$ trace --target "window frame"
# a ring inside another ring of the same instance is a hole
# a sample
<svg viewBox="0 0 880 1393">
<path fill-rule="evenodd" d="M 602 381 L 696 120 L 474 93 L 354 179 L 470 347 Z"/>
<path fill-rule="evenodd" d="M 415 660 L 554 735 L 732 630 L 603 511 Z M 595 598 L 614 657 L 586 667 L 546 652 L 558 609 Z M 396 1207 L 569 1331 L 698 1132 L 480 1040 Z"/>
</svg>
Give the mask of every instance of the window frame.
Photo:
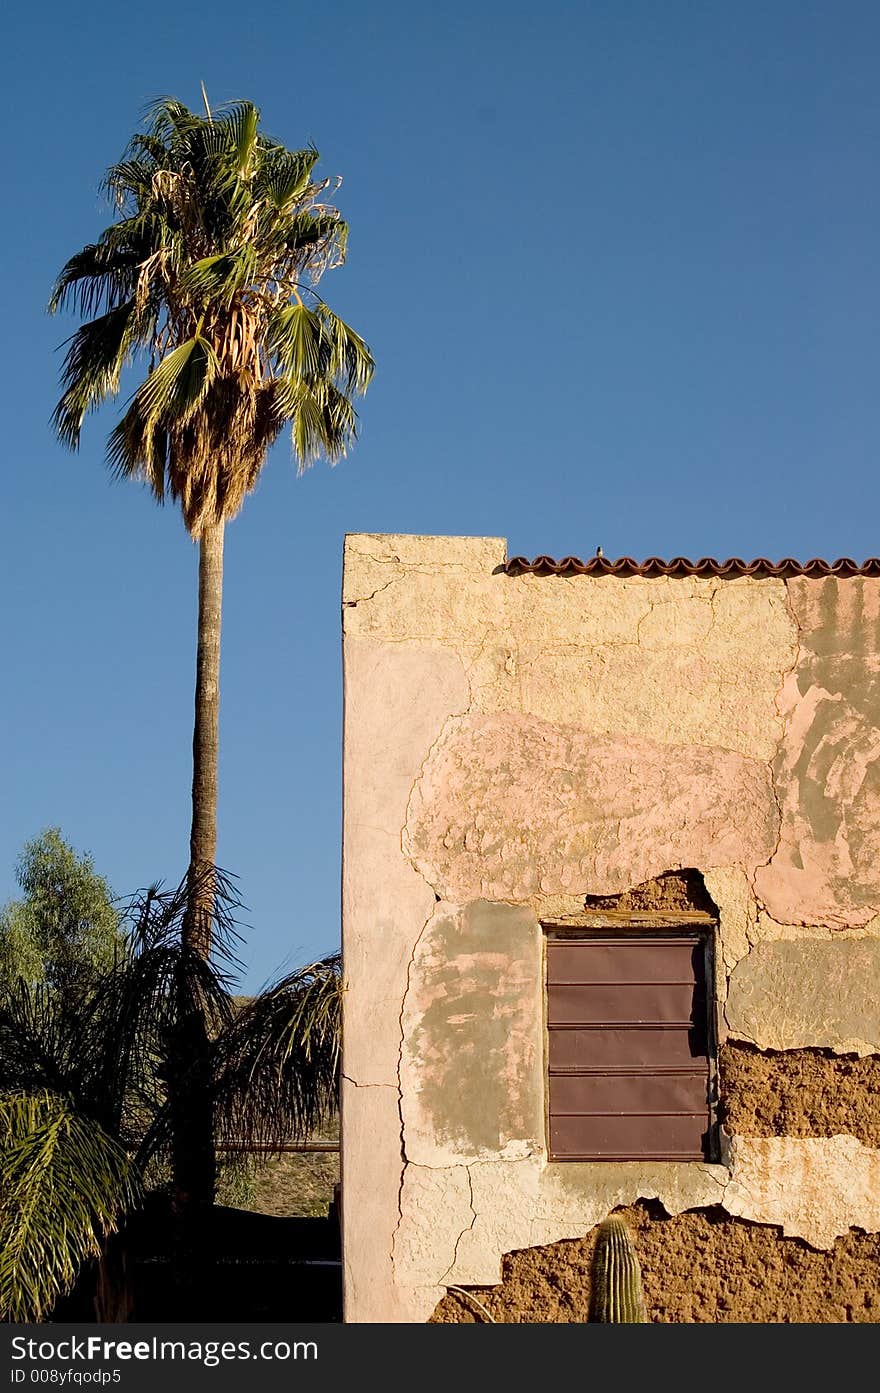
<svg viewBox="0 0 880 1393">
<path fill-rule="evenodd" d="M 717 917 L 702 911 L 674 911 L 652 912 L 601 910 L 566 919 L 542 918 L 542 1013 L 545 1150 L 548 1162 L 553 1165 L 644 1164 L 693 1166 L 720 1163 L 722 1159 L 720 1118 L 719 1053 L 719 996 L 716 976 L 719 950 Z M 610 935 L 642 942 L 690 935 L 702 945 L 705 989 L 705 1019 L 707 1059 L 707 1121 L 705 1153 L 702 1158 L 671 1159 L 653 1156 L 648 1152 L 621 1161 L 612 1157 L 574 1158 L 553 1154 L 551 1142 L 551 1095 L 548 972 L 548 944 L 552 941 L 599 939 Z"/>
</svg>

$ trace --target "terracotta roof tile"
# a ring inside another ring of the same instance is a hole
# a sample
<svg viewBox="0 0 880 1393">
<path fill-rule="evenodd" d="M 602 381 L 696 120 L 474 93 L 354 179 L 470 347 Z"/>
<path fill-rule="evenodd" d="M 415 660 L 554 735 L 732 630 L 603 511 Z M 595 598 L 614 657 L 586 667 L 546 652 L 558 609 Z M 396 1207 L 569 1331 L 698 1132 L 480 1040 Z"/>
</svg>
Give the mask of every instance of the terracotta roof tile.
<svg viewBox="0 0 880 1393">
<path fill-rule="evenodd" d="M 524 557 L 514 557 L 507 562 L 506 571 L 509 575 L 528 573 L 539 575 L 642 576 L 646 577 L 687 576 L 733 578 L 747 576 L 788 578 L 798 576 L 817 578 L 832 576 L 843 578 L 859 576 L 880 577 L 880 558 L 873 557 L 860 564 L 849 558 L 841 558 L 833 562 L 817 559 L 801 562 L 787 557 L 775 563 L 763 557 L 747 562 L 739 558 L 732 558 L 722 561 L 707 556 L 694 562 L 678 556 L 667 562 L 654 556 L 640 562 L 628 556 L 614 560 L 599 555 L 586 561 L 569 555 L 557 561 L 542 554 L 530 561 Z"/>
</svg>

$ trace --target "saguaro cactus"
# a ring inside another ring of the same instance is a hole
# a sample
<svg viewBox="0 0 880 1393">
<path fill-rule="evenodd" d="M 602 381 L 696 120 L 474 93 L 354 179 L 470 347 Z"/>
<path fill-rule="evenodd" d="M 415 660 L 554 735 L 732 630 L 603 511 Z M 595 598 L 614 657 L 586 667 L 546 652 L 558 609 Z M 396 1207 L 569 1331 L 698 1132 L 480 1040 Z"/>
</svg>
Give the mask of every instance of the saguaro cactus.
<svg viewBox="0 0 880 1393">
<path fill-rule="evenodd" d="M 590 1322 L 610 1323 L 648 1323 L 642 1287 L 640 1267 L 626 1225 L 619 1217 L 611 1216 L 600 1225 L 593 1263 L 593 1280 L 591 1298 Z"/>
</svg>

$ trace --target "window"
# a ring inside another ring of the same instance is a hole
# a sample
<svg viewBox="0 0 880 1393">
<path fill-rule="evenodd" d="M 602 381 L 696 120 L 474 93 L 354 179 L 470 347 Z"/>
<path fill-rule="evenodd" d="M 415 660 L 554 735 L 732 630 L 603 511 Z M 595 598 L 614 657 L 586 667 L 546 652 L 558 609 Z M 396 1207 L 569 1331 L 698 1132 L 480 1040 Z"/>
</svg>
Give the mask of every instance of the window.
<svg viewBox="0 0 880 1393">
<path fill-rule="evenodd" d="M 554 1160 L 714 1160 L 712 1033 L 707 988 L 711 942 L 706 933 L 677 930 L 647 934 L 548 929 L 546 942 L 549 1091 L 549 1152 Z"/>
</svg>

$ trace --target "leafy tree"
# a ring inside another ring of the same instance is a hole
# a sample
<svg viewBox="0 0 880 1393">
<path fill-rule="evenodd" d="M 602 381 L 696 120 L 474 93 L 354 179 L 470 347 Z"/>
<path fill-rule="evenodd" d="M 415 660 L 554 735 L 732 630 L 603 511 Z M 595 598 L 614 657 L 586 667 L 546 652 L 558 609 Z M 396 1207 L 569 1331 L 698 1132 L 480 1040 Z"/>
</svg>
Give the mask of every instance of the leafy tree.
<svg viewBox="0 0 880 1393">
<path fill-rule="evenodd" d="M 228 878 L 216 871 L 210 958 L 192 946 L 181 931 L 187 913 L 188 879 L 170 893 L 152 889 L 134 898 L 126 909 L 126 951 L 84 992 L 65 992 L 21 981 L 0 1004 L 0 1318 L 36 1322 L 72 1285 L 84 1260 L 104 1253 L 107 1240 L 174 1159 L 182 1141 L 177 1112 L 191 1093 L 188 1078 L 197 1077 L 211 1135 L 216 1141 L 272 1149 L 308 1135 L 336 1110 L 341 982 L 337 956 L 300 968 L 238 1010 L 231 990 L 236 969 L 234 912 L 238 902 Z M 181 1053 L 181 1034 L 195 1009 L 208 1025 L 200 1059 Z M 184 1175 L 195 1162 L 184 1156 Z"/>
<path fill-rule="evenodd" d="M 67 262 L 56 283 L 49 309 L 72 307 L 87 319 L 69 341 L 55 423 L 61 442 L 77 449 L 85 414 L 119 392 L 123 368 L 134 362 L 149 368 L 108 442 L 108 462 L 118 474 L 147 483 L 159 503 L 171 496 L 200 551 L 198 627 L 188 913 L 184 931 L 198 951 L 207 952 L 216 847 L 219 670 L 224 529 L 256 484 L 268 450 L 288 423 L 300 470 L 322 455 L 332 462 L 345 454 L 357 431 L 353 398 L 368 387 L 374 362 L 364 340 L 333 313 L 314 288 L 325 271 L 344 260 L 348 229 L 337 209 L 322 198 L 330 183 L 312 179 L 319 153 L 312 147 L 293 152 L 260 131 L 259 109 L 242 100 L 203 117 L 167 97 L 151 108 L 144 131 L 134 136 L 122 160 L 107 171 L 106 187 L 117 209 L 117 221 Z"/>
<path fill-rule="evenodd" d="M 91 855 L 77 853 L 62 835 L 59 828 L 53 826 L 25 844 L 16 869 L 16 877 L 23 898 L 10 901 L 0 911 L 0 992 L 9 991 L 18 978 L 69 991 L 81 990 L 94 976 L 109 969 L 123 945 L 120 918 L 107 881 L 96 872 Z"/>
</svg>

